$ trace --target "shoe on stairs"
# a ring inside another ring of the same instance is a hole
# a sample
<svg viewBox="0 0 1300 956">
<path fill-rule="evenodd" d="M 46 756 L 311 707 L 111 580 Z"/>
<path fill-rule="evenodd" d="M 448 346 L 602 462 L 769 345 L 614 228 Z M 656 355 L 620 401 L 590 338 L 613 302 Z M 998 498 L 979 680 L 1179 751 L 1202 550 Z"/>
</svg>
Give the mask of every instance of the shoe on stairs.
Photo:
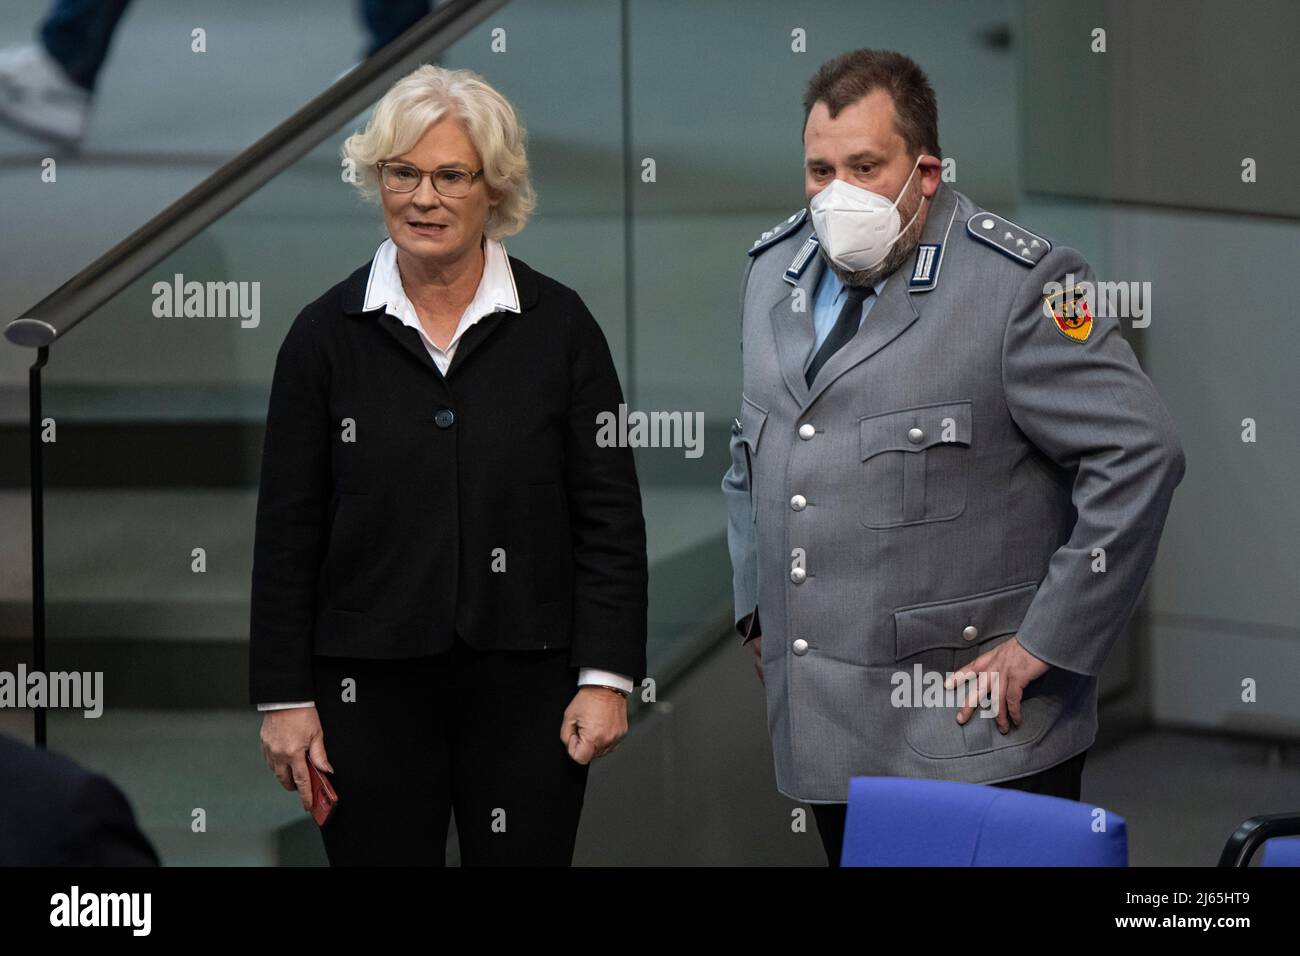
<svg viewBox="0 0 1300 956">
<path fill-rule="evenodd" d="M 39 42 L 0 50 L 0 121 L 26 133 L 65 144 L 76 144 L 84 137 L 91 106 L 91 94 L 72 80 Z"/>
</svg>

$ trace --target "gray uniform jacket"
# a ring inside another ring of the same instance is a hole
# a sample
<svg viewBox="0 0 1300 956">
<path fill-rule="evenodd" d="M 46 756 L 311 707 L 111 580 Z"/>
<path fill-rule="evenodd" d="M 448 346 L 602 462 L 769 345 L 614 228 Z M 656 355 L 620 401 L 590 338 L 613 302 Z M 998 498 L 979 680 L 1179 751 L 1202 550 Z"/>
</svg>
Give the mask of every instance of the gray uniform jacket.
<svg viewBox="0 0 1300 956">
<path fill-rule="evenodd" d="M 809 390 L 803 379 L 814 341 L 812 303 L 823 265 L 806 209 L 764 235 L 751 249 L 742 292 L 743 395 L 724 488 L 737 622 L 756 608 L 777 786 L 786 796 L 809 802 L 844 802 L 853 775 L 883 775 L 993 783 L 1042 771 L 1090 747 L 1096 735 L 1097 674 L 1138 603 L 1185 459 L 1171 417 L 1111 315 L 1095 314 L 1092 298 L 1051 297 L 1049 283 L 1096 283 L 1082 255 L 984 210 L 944 184 L 932 200 L 916 258 L 893 273 L 854 338 L 829 359 Z M 1025 688 L 1021 724 L 1005 736 L 979 713 L 959 726 L 953 698 L 922 697 L 921 683 L 938 679 L 1013 636 L 1051 669 Z"/>
</svg>

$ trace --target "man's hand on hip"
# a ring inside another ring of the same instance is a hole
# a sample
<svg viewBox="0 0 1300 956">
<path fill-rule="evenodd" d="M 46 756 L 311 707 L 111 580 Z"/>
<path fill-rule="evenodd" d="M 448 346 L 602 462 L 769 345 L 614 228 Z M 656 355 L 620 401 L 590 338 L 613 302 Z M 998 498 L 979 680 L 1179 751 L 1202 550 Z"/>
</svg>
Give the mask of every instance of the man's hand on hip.
<svg viewBox="0 0 1300 956">
<path fill-rule="evenodd" d="M 952 689 L 960 682 L 971 681 L 965 704 L 958 710 L 957 723 L 964 724 L 978 705 L 981 690 L 990 690 L 991 704 L 999 731 L 1004 734 L 1011 731 L 1007 716 L 1018 727 L 1021 722 L 1021 704 L 1024 688 L 1031 682 L 1046 673 L 1050 665 L 1031 654 L 1013 637 L 972 661 L 945 680 L 945 689 Z"/>
</svg>

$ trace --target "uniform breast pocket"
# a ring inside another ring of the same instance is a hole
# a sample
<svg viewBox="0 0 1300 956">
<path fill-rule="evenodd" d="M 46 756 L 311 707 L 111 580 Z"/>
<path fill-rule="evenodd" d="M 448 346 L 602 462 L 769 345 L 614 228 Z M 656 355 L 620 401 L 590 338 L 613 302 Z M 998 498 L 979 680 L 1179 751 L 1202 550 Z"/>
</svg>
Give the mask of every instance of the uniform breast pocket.
<svg viewBox="0 0 1300 956">
<path fill-rule="evenodd" d="M 741 426 L 736 449 L 736 453 L 743 456 L 743 462 L 749 482 L 751 509 L 751 523 L 756 519 L 756 503 L 754 483 L 754 476 L 756 468 L 755 461 L 760 445 L 760 440 L 764 425 L 768 415 L 767 411 L 747 397 L 742 395 Z"/>
<path fill-rule="evenodd" d="M 965 510 L 972 449 L 971 400 L 961 400 L 902 409 L 860 419 L 861 495 L 860 520 L 865 527 L 878 529 L 953 519 Z"/>
</svg>

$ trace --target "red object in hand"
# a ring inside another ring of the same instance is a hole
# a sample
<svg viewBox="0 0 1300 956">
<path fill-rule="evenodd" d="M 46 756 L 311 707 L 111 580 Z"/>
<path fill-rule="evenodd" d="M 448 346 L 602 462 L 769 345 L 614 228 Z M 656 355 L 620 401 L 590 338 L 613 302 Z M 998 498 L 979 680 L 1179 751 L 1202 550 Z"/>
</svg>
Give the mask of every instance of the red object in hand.
<svg viewBox="0 0 1300 956">
<path fill-rule="evenodd" d="M 324 826 L 338 803 L 338 796 L 324 773 L 317 768 L 308 756 L 307 761 L 311 783 L 312 801 L 311 814 L 319 826 Z"/>
</svg>

